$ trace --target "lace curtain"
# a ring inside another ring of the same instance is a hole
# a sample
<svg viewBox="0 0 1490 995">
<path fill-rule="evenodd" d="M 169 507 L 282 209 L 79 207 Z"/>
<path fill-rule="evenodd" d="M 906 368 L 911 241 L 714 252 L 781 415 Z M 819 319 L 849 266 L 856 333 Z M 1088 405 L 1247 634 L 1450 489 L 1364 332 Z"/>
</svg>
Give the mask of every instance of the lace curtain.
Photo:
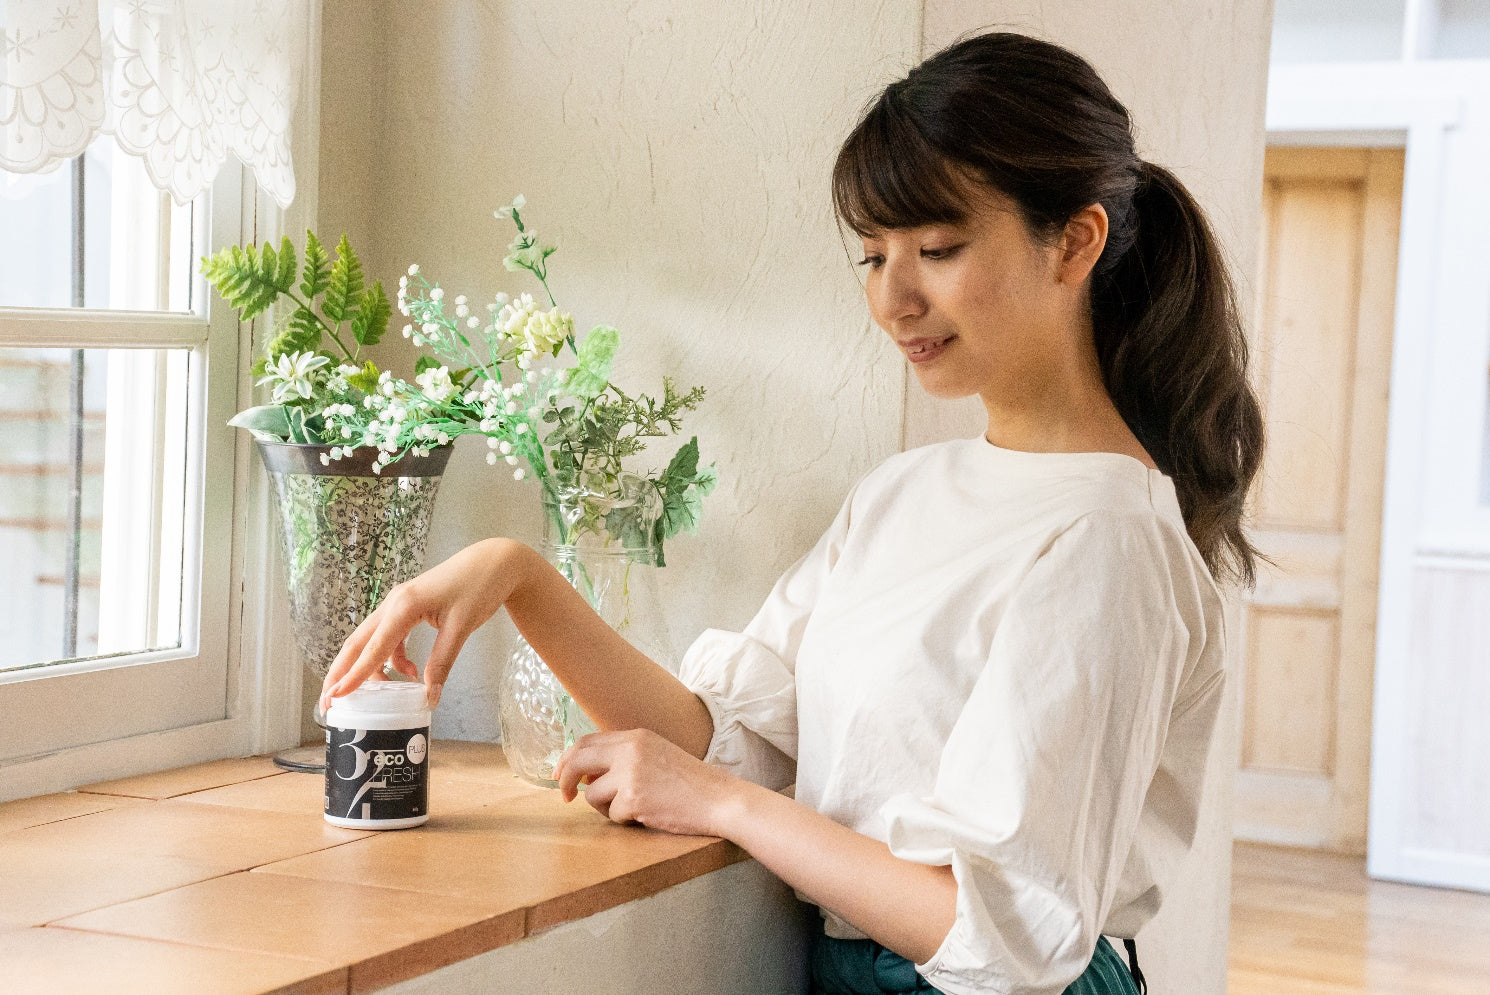
<svg viewBox="0 0 1490 995">
<path fill-rule="evenodd" d="M 15 173 L 45 172 L 81 153 L 101 133 L 112 134 L 121 150 L 141 158 L 153 183 L 183 204 L 208 188 L 229 151 L 252 169 L 260 185 L 284 208 L 293 200 L 295 185 L 290 146 L 291 117 L 297 99 L 310 17 L 309 0 L 0 0 L 0 168 Z"/>
</svg>

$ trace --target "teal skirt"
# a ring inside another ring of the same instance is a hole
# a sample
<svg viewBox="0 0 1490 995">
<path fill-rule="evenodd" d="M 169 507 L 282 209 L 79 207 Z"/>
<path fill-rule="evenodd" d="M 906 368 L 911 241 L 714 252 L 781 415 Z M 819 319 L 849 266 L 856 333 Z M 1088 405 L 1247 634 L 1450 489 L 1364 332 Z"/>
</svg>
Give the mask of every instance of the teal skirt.
<svg viewBox="0 0 1490 995">
<path fill-rule="evenodd" d="M 899 995 L 913 993 L 935 993 L 939 991 L 918 974 L 912 962 L 870 939 L 848 940 L 826 937 L 819 921 L 811 955 L 811 995 Z M 1093 957 L 1083 974 L 1065 989 L 1065 995 L 1139 995 L 1140 991 L 1127 966 L 1105 937 L 1100 937 Z"/>
</svg>

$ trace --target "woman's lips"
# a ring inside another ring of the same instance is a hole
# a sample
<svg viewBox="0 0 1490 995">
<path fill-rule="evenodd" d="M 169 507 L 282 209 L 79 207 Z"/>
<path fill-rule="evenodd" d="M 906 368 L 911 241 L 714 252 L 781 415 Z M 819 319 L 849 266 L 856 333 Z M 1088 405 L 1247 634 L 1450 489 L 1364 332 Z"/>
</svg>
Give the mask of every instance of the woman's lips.
<svg viewBox="0 0 1490 995">
<path fill-rule="evenodd" d="M 916 351 L 911 349 L 906 350 L 907 357 L 913 363 L 923 363 L 934 359 L 944 352 L 955 336 L 947 338 Z"/>
</svg>

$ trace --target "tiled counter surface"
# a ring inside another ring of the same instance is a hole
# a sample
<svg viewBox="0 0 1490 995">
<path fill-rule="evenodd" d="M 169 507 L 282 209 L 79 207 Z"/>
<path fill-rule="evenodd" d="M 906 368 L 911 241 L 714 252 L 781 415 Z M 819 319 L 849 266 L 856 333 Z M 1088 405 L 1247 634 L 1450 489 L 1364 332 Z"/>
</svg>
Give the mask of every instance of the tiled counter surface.
<svg viewBox="0 0 1490 995">
<path fill-rule="evenodd" d="M 555 791 L 535 788 L 512 775 L 497 745 L 437 740 L 431 747 L 431 819 L 423 828 L 372 833 L 334 828 L 323 821 L 321 777 L 280 771 L 265 757 L 223 760 L 0 805 L 0 987 L 7 991 L 294 992 L 370 992 L 517 941 L 533 933 L 635 900 L 745 859 L 744 851 L 722 839 L 678 836 L 609 822 L 579 799 L 565 806 Z"/>
</svg>

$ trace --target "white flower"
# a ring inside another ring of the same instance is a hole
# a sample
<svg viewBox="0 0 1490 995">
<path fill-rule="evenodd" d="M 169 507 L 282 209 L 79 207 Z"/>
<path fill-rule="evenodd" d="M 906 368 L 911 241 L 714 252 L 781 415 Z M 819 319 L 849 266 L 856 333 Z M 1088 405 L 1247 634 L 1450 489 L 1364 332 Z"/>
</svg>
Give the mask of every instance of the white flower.
<svg viewBox="0 0 1490 995">
<path fill-rule="evenodd" d="M 402 333 L 403 337 L 407 339 L 412 335 L 412 324 L 406 324 L 403 326 Z"/>
<path fill-rule="evenodd" d="M 515 414 L 518 410 L 518 404 L 514 401 L 509 401 L 504 408 L 506 414 Z"/>
<path fill-rule="evenodd" d="M 352 429 L 348 426 L 343 426 L 341 434 L 343 439 L 350 439 L 352 436 Z"/>
<path fill-rule="evenodd" d="M 419 266 L 416 262 L 408 267 L 408 275 L 411 276 L 416 275 L 419 271 Z"/>
<path fill-rule="evenodd" d="M 513 448 L 511 443 L 505 440 L 501 440 L 497 447 L 504 456 L 512 453 Z"/>
<path fill-rule="evenodd" d="M 520 423 L 516 426 L 515 433 L 520 435 L 526 433 L 528 429 L 528 425 L 524 423 Z"/>
<path fill-rule="evenodd" d="M 327 454 L 322 453 L 319 458 L 323 466 L 329 466 L 330 460 Z"/>
<path fill-rule="evenodd" d="M 486 462 L 490 465 L 495 465 L 497 461 L 496 453 L 492 452 L 489 452 L 486 457 Z"/>
<path fill-rule="evenodd" d="M 475 329 L 479 327 L 479 321 L 476 316 L 467 317 L 467 327 L 471 329 Z"/>
<path fill-rule="evenodd" d="M 520 211 L 525 205 L 525 198 L 519 193 L 510 204 L 497 209 L 493 213 L 494 218 L 511 217 L 514 211 Z"/>
<path fill-rule="evenodd" d="M 438 301 L 442 300 L 444 295 L 443 289 L 439 287 L 436 287 L 430 291 L 429 296 L 430 300 Z"/>
<path fill-rule="evenodd" d="M 442 446 L 446 445 L 450 442 L 450 438 L 448 434 L 444 432 L 439 432 L 436 441 L 438 445 Z"/>
<path fill-rule="evenodd" d="M 488 448 L 493 450 L 498 449 L 500 445 L 500 441 L 494 437 L 488 437 L 487 442 Z"/>
<path fill-rule="evenodd" d="M 293 355 L 281 354 L 275 364 L 266 365 L 266 373 L 256 384 L 261 385 L 268 383 L 273 384 L 273 402 L 282 405 L 294 393 L 303 398 L 310 398 L 314 389 L 309 375 L 329 363 L 329 358 L 304 351 Z"/>
<path fill-rule="evenodd" d="M 442 403 L 450 397 L 456 389 L 450 378 L 448 368 L 444 366 L 428 369 L 416 376 L 415 380 L 430 400 L 437 404 Z"/>
<path fill-rule="evenodd" d="M 469 307 L 463 303 L 459 303 L 456 307 L 455 311 L 457 318 L 466 318 L 469 314 Z"/>
<path fill-rule="evenodd" d="M 505 461 L 510 465 L 517 465 L 518 461 L 518 457 L 515 455 L 505 455 Z"/>
<path fill-rule="evenodd" d="M 523 468 L 520 467 L 513 472 L 513 479 L 517 481 L 523 480 L 525 476 L 525 472 Z"/>
<path fill-rule="evenodd" d="M 530 371 L 526 374 L 525 379 L 528 384 L 535 384 L 538 379 L 537 371 Z"/>
</svg>

